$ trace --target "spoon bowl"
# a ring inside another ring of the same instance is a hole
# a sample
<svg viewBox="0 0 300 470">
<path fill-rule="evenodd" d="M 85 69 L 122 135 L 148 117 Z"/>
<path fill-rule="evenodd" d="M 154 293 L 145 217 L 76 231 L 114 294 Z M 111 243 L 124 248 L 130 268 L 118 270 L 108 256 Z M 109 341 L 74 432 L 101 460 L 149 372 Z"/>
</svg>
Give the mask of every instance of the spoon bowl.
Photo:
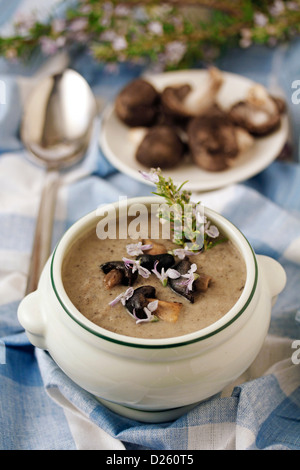
<svg viewBox="0 0 300 470">
<path fill-rule="evenodd" d="M 42 165 L 52 169 L 59 169 L 76 163 L 84 156 L 91 137 L 92 125 L 96 110 L 96 103 L 92 92 L 86 80 L 79 73 L 67 68 L 65 71 L 45 78 L 35 89 L 29 97 L 23 117 L 21 128 L 21 139 L 29 152 L 29 156 Z"/>
<path fill-rule="evenodd" d="M 28 152 L 28 157 L 34 162 L 45 168 L 46 172 L 44 184 L 37 221 L 30 266 L 26 294 L 36 289 L 41 272 L 50 254 L 53 222 L 56 197 L 60 178 L 60 170 L 76 164 L 85 156 L 91 137 L 94 119 L 96 115 L 96 100 L 86 80 L 74 70 L 67 69 L 60 73 L 57 73 L 42 80 L 30 95 L 25 107 L 20 132 L 21 138 Z"/>
</svg>

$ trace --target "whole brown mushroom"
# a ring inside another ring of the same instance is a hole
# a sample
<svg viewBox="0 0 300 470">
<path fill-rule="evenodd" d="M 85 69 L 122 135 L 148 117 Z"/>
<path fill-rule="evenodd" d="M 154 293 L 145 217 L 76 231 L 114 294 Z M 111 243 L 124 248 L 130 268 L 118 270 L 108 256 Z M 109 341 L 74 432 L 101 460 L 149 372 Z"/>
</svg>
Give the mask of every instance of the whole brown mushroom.
<svg viewBox="0 0 300 470">
<path fill-rule="evenodd" d="M 226 114 L 222 115 L 213 111 L 213 113 L 204 117 L 200 117 L 192 119 L 189 124 L 187 130 L 188 140 L 191 157 L 196 165 L 208 171 L 220 171 L 224 170 L 230 166 L 232 161 L 243 151 L 244 151 L 252 145 L 254 139 L 244 130 L 233 125 L 228 119 Z"/>
<path fill-rule="evenodd" d="M 234 130 L 234 126 L 221 118 L 217 117 L 208 118 L 201 117 L 195 118 L 190 122 L 187 131 L 190 151 L 193 160 L 196 164 L 204 169 L 211 171 L 220 171 L 228 167 L 227 158 L 234 158 L 238 153 L 238 148 Z"/>
<path fill-rule="evenodd" d="M 202 86 L 193 87 L 189 84 L 185 84 L 174 86 L 169 86 L 164 89 L 161 94 L 161 104 L 162 110 L 168 118 L 172 118 L 176 121 L 184 121 L 190 118 L 203 115 L 213 106 L 216 101 L 217 94 L 223 82 L 223 75 L 217 68 L 211 67 L 208 71 L 206 79 L 201 85 Z"/>
<path fill-rule="evenodd" d="M 160 99 L 160 95 L 152 84 L 143 79 L 138 78 L 126 85 L 117 96 L 115 102 L 115 111 L 120 120 L 130 127 L 143 126 L 151 126 L 154 122 L 158 111 L 158 107 Z"/>
<path fill-rule="evenodd" d="M 245 129 L 253 135 L 256 136 L 265 136 L 277 129 L 281 121 L 281 114 L 284 110 L 285 106 L 283 101 L 271 96 L 264 87 L 256 83 L 254 86 L 250 88 L 245 99 L 233 105 L 229 112 L 229 117 L 233 123 Z"/>
<path fill-rule="evenodd" d="M 162 112 L 161 119 L 166 121 L 173 122 L 184 122 L 191 117 L 190 111 L 186 108 L 184 104 L 184 100 L 189 92 L 190 94 L 192 87 L 188 84 L 184 84 L 176 87 L 174 86 L 169 86 L 165 88 L 162 92 L 161 97 L 161 108 Z"/>
<path fill-rule="evenodd" d="M 138 146 L 136 152 L 136 158 L 139 163 L 149 168 L 155 168 L 159 167 L 163 169 L 176 167 L 181 160 L 184 154 L 185 148 L 183 143 L 173 128 L 169 126 L 162 125 L 150 128 Z"/>
</svg>

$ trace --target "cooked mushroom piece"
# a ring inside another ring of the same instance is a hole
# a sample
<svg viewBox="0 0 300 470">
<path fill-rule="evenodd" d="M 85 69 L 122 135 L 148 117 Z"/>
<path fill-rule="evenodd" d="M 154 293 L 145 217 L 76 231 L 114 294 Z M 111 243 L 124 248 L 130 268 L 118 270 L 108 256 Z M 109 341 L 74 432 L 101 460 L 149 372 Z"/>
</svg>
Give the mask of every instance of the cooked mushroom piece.
<svg viewBox="0 0 300 470">
<path fill-rule="evenodd" d="M 194 282 L 191 289 L 187 288 L 186 278 L 185 278 L 181 277 L 174 279 L 168 278 L 168 284 L 174 292 L 184 297 L 192 303 L 194 303 L 196 287 L 196 283 Z M 177 263 L 173 268 L 178 271 L 181 275 L 187 274 L 190 269 L 192 264 L 187 257 Z"/>
<path fill-rule="evenodd" d="M 118 284 L 121 284 L 127 286 L 132 286 L 135 282 L 138 276 L 138 271 L 132 272 L 131 268 L 125 267 L 125 263 L 122 261 L 110 261 L 105 263 L 100 266 L 105 275 L 104 280 L 105 287 L 108 289 L 113 287 Z"/>
<path fill-rule="evenodd" d="M 159 167 L 163 169 L 175 167 L 182 159 L 184 155 L 185 147 L 175 130 L 170 126 L 155 126 L 150 128 L 138 146 L 136 152 L 136 158 L 139 163 L 149 168 L 154 167 L 154 168 Z"/>
<path fill-rule="evenodd" d="M 156 260 L 157 261 L 158 261 L 156 268 L 159 273 L 160 273 L 163 267 L 166 270 L 174 266 L 175 262 L 174 256 L 172 254 L 166 253 L 162 253 L 164 254 L 159 254 L 155 255 L 147 254 L 140 255 L 136 258 L 140 260 L 140 265 L 150 271 L 154 268 Z"/>
<path fill-rule="evenodd" d="M 155 299 L 156 293 L 155 288 L 149 285 L 145 285 L 147 286 L 142 286 L 134 290 L 133 294 L 125 303 L 126 308 L 131 314 L 135 314 L 136 318 L 143 319 L 147 317 L 144 309 L 149 303 L 149 298 Z"/>
<path fill-rule="evenodd" d="M 204 274 L 200 274 L 198 279 L 196 281 L 196 289 L 197 291 L 206 292 L 212 280 L 212 277 L 208 275 Z"/>
<path fill-rule="evenodd" d="M 170 323 L 174 323 L 178 320 L 179 314 L 183 305 L 179 302 L 174 302 L 158 300 L 158 305 L 156 311 L 155 309 L 155 314 L 158 318 L 162 320 Z M 149 302 L 156 300 L 157 299 L 148 299 Z"/>
<path fill-rule="evenodd" d="M 153 255 L 158 255 L 167 253 L 167 249 L 166 248 L 162 243 L 157 243 L 159 242 L 150 239 L 146 239 L 142 241 L 144 245 L 151 245 L 151 248 L 148 250 L 144 250 L 145 255 L 146 254 Z"/>
<path fill-rule="evenodd" d="M 105 289 L 110 289 L 117 285 L 121 284 L 123 279 L 123 274 L 121 270 L 119 269 L 113 269 L 107 273 L 104 278 L 104 283 Z"/>
<path fill-rule="evenodd" d="M 136 126 L 149 126 L 153 124 L 155 120 L 158 111 L 158 107 L 160 99 L 160 95 L 153 85 L 145 80 L 138 78 L 126 85 L 117 96 L 115 102 L 115 111 L 120 120 L 129 126 L 135 127 Z"/>
<path fill-rule="evenodd" d="M 215 67 L 211 67 L 208 71 L 206 82 L 197 87 L 193 88 L 188 84 L 167 87 L 162 91 L 161 100 L 163 112 L 170 116 L 177 118 L 188 118 L 203 115 L 215 103 L 217 94 L 223 82 L 223 77 L 221 72 Z"/>
<path fill-rule="evenodd" d="M 163 301 L 156 298 L 156 292 L 155 288 L 149 285 L 145 285 L 135 289 L 133 294 L 125 303 L 125 308 L 138 319 L 146 319 L 147 315 L 144 309 L 147 308 L 148 304 L 156 300 L 157 300 L 157 307 L 154 313 L 159 319 L 172 323 L 175 323 L 178 319 L 179 314 L 182 307 L 182 303 L 178 302 Z"/>
<path fill-rule="evenodd" d="M 244 101 L 240 101 L 232 106 L 229 112 L 229 116 L 233 123 L 245 129 L 254 136 L 263 136 L 268 134 L 277 129 L 281 121 L 281 114 L 284 109 L 283 102 L 269 95 L 268 91 L 261 85 L 257 84 L 250 88 Z"/>
</svg>

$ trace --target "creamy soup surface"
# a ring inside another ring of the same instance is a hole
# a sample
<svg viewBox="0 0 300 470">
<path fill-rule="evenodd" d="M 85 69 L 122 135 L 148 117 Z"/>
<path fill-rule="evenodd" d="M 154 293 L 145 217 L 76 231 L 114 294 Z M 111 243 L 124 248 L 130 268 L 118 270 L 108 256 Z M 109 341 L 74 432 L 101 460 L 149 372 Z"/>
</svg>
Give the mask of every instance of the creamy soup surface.
<svg viewBox="0 0 300 470">
<path fill-rule="evenodd" d="M 153 274 L 146 279 L 139 275 L 133 287 L 134 289 L 142 285 L 152 285 L 156 290 L 156 298 L 161 300 L 183 303 L 177 322 L 173 323 L 161 320 L 155 322 L 137 323 L 120 301 L 114 307 L 108 304 L 120 294 L 126 291 L 127 287 L 122 285 L 117 285 L 109 290 L 105 289 L 104 280 L 105 275 L 100 267 L 104 263 L 111 261 L 121 261 L 123 257 L 129 257 L 125 246 L 138 240 L 126 239 L 115 240 L 109 239 L 101 240 L 96 236 L 96 231 L 92 230 L 74 244 L 67 255 L 63 265 L 63 283 L 68 296 L 77 309 L 86 317 L 97 325 L 116 333 L 128 336 L 152 339 L 180 336 L 203 328 L 213 323 L 222 317 L 236 303 L 242 292 L 245 283 L 246 275 L 245 265 L 237 248 L 229 241 L 223 242 L 208 250 L 197 255 L 190 256 L 190 261 L 197 264 L 197 273 L 209 275 L 212 279 L 206 292 L 200 292 L 196 294 L 194 303 L 190 303 L 187 299 L 176 293 L 168 286 L 164 287 L 158 278 Z M 159 240 L 170 250 L 176 248 L 174 244 L 167 240 Z"/>
</svg>

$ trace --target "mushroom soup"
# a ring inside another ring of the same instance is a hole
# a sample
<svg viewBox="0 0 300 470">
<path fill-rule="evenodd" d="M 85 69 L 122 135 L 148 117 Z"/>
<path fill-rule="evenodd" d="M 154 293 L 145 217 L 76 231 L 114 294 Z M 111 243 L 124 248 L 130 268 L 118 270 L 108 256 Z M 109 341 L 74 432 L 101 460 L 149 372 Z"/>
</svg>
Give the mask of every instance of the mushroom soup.
<svg viewBox="0 0 300 470">
<path fill-rule="evenodd" d="M 96 231 L 92 230 L 76 242 L 70 250 L 64 262 L 62 276 L 65 289 L 71 301 L 82 314 L 97 325 L 113 332 L 127 336 L 147 338 L 156 338 L 177 337 L 206 327 L 219 319 L 232 308 L 241 295 L 246 279 L 246 269 L 240 253 L 231 241 L 225 241 L 208 250 L 193 255 L 189 254 L 182 259 L 172 253 L 178 246 L 168 240 L 148 240 L 116 239 L 99 240 Z"/>
</svg>

